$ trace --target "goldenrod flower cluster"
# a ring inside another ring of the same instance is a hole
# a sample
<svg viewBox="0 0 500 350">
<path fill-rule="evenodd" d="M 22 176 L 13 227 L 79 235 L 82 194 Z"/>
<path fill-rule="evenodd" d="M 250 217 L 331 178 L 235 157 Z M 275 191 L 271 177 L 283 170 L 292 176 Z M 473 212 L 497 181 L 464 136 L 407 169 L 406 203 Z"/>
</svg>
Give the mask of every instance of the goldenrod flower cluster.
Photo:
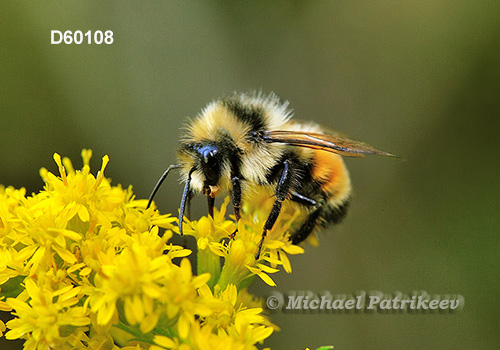
<svg viewBox="0 0 500 350">
<path fill-rule="evenodd" d="M 236 229 L 234 221 L 226 218 L 228 198 L 214 216 L 185 222 L 185 233 L 196 238 L 196 276 L 187 257 L 193 254 L 191 250 L 169 243 L 169 239 L 178 231 L 176 219 L 170 215 L 162 215 L 153 207 L 146 210 L 146 200 L 136 200 L 130 187 L 112 186 L 104 174 L 109 157 L 103 157 L 102 166 L 96 177 L 90 173 L 89 161 L 92 151 L 84 150 L 82 154 L 84 164 L 82 170 L 75 170 L 69 159 L 54 155 L 59 171 L 58 176 L 44 169 L 40 172 L 46 186 L 38 193 L 27 196 L 24 189 L 0 186 L 0 310 L 12 312 L 13 319 L 4 324 L 0 320 L 0 331 L 8 339 L 25 339 L 24 348 L 32 350 L 65 349 L 254 349 L 277 329 L 263 312 L 262 301 L 247 293 L 247 288 L 257 276 L 269 285 L 275 285 L 270 275 L 282 269 L 291 273 L 291 266 L 287 255 L 302 253 L 302 249 L 289 243 L 286 234 L 296 218 L 294 211 L 285 212 L 266 239 L 260 260 L 255 262 L 255 254 L 267 213 L 262 203 L 245 208 L 235 239 L 228 238 Z M 165 231 L 160 236 L 159 227 Z"/>
</svg>

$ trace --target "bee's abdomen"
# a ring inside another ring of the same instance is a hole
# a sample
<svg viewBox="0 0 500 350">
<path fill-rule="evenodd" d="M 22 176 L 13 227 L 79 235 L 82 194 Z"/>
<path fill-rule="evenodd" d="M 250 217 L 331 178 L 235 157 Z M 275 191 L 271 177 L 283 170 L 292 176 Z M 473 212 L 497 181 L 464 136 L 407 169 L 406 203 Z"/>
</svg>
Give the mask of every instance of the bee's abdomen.
<svg viewBox="0 0 500 350">
<path fill-rule="evenodd" d="M 351 185 L 349 175 L 347 169 L 341 156 L 329 152 L 321 151 L 314 151 L 312 159 L 313 166 L 311 172 L 312 179 L 316 189 L 318 191 L 317 195 L 321 198 L 320 203 L 321 208 L 317 224 L 322 227 L 332 224 L 338 223 L 345 217 L 348 208 L 351 191 Z"/>
<path fill-rule="evenodd" d="M 321 211 L 320 220 L 318 223 L 319 226 L 323 227 L 327 226 L 331 224 L 336 224 L 341 222 L 345 217 L 347 213 L 350 202 L 348 197 L 344 202 L 340 203 L 327 203 Z"/>
<path fill-rule="evenodd" d="M 311 174 L 313 180 L 319 188 L 328 202 L 343 204 L 348 198 L 351 191 L 351 185 L 349 175 L 341 156 L 325 151 L 314 151 L 313 160 L 313 164 Z"/>
</svg>

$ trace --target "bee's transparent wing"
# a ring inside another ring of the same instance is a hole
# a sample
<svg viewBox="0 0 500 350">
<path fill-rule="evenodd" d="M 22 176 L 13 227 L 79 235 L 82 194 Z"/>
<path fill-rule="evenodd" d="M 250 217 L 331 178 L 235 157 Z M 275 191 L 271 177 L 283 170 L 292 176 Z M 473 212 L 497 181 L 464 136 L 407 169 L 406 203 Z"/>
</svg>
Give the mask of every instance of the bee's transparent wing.
<svg viewBox="0 0 500 350">
<path fill-rule="evenodd" d="M 319 150 L 323 150 L 345 156 L 358 157 L 364 157 L 365 154 L 374 154 L 392 157 L 398 157 L 392 154 L 376 149 L 365 143 L 356 141 L 341 137 L 318 133 L 301 131 L 295 131 L 277 130 L 275 131 L 267 131 L 262 134 L 262 136 L 265 142 L 274 143 L 282 143 L 291 145 Z"/>
</svg>

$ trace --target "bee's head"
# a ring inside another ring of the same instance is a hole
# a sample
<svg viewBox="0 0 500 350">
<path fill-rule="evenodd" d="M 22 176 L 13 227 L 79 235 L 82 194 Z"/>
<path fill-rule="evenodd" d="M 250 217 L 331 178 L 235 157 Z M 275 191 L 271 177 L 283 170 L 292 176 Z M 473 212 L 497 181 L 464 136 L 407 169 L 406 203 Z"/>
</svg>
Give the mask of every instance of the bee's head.
<svg viewBox="0 0 500 350">
<path fill-rule="evenodd" d="M 205 177 L 206 185 L 210 186 L 214 186 L 218 184 L 221 174 L 222 159 L 222 155 L 220 150 L 218 146 L 214 143 L 201 143 L 194 146 L 200 169 Z"/>
<path fill-rule="evenodd" d="M 191 188 L 196 192 L 200 192 L 208 196 L 215 197 L 222 191 L 227 191 L 230 179 L 230 165 L 227 147 L 219 142 L 203 140 L 182 145 L 178 153 L 181 163 L 183 163 L 183 172 L 186 180 L 190 171 L 192 174 Z"/>
</svg>

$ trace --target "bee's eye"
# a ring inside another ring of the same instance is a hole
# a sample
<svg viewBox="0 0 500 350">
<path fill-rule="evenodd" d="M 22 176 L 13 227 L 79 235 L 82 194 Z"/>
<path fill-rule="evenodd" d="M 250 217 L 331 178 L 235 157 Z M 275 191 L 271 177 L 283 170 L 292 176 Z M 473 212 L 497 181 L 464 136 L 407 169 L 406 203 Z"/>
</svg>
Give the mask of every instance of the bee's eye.
<svg viewBox="0 0 500 350">
<path fill-rule="evenodd" d="M 219 151 L 217 147 L 213 145 L 205 145 L 197 149 L 200 159 L 200 161 L 203 172 L 207 179 L 210 185 L 214 185 L 218 182 L 220 175 L 220 158 Z"/>
</svg>

